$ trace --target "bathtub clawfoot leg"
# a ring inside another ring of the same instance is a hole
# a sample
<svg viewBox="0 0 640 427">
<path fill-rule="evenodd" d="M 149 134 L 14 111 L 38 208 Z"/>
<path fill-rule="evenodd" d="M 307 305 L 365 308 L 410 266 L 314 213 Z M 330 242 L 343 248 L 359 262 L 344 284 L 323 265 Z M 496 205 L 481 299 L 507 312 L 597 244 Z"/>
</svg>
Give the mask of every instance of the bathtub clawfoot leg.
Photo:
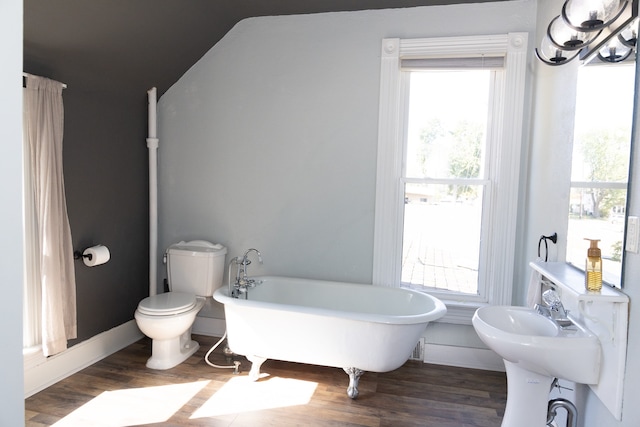
<svg viewBox="0 0 640 427">
<path fill-rule="evenodd" d="M 247 355 L 246 357 L 252 364 L 250 371 L 248 375 L 252 381 L 257 381 L 260 376 L 260 366 L 268 359 L 253 355 Z"/>
<path fill-rule="evenodd" d="M 359 393 L 358 389 L 357 389 L 360 377 L 364 374 L 364 371 L 354 367 L 350 367 L 348 368 L 343 368 L 345 372 L 349 375 L 349 385 L 347 389 L 347 394 L 351 399 L 355 399 L 358 397 Z"/>
</svg>

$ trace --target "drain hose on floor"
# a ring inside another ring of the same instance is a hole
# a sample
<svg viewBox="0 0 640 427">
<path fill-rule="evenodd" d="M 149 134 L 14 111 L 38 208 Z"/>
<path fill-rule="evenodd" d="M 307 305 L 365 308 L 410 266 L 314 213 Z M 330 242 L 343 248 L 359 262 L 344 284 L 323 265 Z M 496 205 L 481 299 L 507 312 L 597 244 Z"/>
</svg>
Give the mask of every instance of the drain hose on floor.
<svg viewBox="0 0 640 427">
<path fill-rule="evenodd" d="M 239 361 L 234 361 L 234 365 L 224 366 L 218 365 L 211 363 L 208 359 L 211 353 L 225 340 L 226 336 L 226 330 L 223 335 L 217 343 L 216 343 L 209 349 L 204 358 L 205 362 L 209 365 L 215 368 L 224 369 L 230 368 L 231 369 L 235 369 L 235 373 L 239 373 L 239 369 L 240 363 Z"/>
</svg>

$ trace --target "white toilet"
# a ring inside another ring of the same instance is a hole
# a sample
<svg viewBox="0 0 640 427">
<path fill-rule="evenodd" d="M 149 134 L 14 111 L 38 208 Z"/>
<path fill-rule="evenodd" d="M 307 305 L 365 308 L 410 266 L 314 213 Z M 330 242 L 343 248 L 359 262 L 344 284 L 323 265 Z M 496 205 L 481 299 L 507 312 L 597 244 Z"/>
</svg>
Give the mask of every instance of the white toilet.
<svg viewBox="0 0 640 427">
<path fill-rule="evenodd" d="M 152 340 L 152 354 L 145 365 L 152 369 L 169 369 L 181 363 L 197 351 L 200 345 L 191 338 L 191 329 L 197 314 L 203 306 L 207 297 L 212 297 L 214 291 L 222 285 L 225 257 L 227 250 L 224 246 L 200 240 L 172 244 L 166 252 L 169 292 L 147 297 L 140 302 L 135 313 L 135 319 L 140 330 Z"/>
</svg>

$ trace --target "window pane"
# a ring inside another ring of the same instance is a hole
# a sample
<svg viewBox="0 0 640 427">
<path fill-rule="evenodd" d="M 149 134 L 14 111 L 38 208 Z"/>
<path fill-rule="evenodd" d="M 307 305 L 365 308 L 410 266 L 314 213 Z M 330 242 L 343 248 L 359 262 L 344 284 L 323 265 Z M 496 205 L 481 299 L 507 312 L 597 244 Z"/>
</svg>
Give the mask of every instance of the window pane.
<svg viewBox="0 0 640 427">
<path fill-rule="evenodd" d="M 474 295 L 478 293 L 478 275 L 483 186 L 473 185 L 466 186 L 464 196 L 454 197 L 461 192 L 457 186 L 449 185 L 405 184 L 405 195 L 403 250 L 401 282 L 406 285 L 422 286 L 465 293 Z"/>
<path fill-rule="evenodd" d="M 480 253 L 480 237 L 482 217 L 482 185 L 467 183 L 467 179 L 484 178 L 487 130 L 492 72 L 488 70 L 430 70 L 410 73 L 410 84 L 405 177 L 411 179 L 437 179 L 439 183 L 407 183 L 405 189 L 402 284 L 416 287 L 426 287 L 474 295 L 478 295 L 478 272 Z"/>
<path fill-rule="evenodd" d="M 617 64 L 601 66 L 588 66 L 579 68 L 572 162 L 572 187 L 570 195 L 566 260 L 582 269 L 589 244 L 584 238 L 601 239 L 599 246 L 602 252 L 604 280 L 615 285 L 620 285 L 626 199 L 626 184 L 628 180 L 635 71 L 634 65 Z M 584 188 L 592 183 L 600 183 L 592 188 Z M 615 189 L 613 183 L 621 184 Z"/>
<path fill-rule="evenodd" d="M 407 132 L 407 141 L 406 176 L 418 178 L 482 178 L 486 135 L 491 72 L 487 70 L 466 70 L 464 71 L 427 71 L 410 73 L 409 114 Z"/>
</svg>

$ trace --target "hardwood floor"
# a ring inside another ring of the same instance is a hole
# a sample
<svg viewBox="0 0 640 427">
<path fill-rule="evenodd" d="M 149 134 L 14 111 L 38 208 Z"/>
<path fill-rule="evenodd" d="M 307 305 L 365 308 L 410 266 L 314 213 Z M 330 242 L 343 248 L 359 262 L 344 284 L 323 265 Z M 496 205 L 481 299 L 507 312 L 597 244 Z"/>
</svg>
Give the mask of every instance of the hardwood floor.
<svg viewBox="0 0 640 427">
<path fill-rule="evenodd" d="M 392 427 L 405 426 L 464 427 L 472 426 L 499 427 L 506 400 L 506 375 L 501 373 L 425 364 L 417 361 L 409 361 L 399 369 L 388 373 L 365 373 L 360 379 L 358 400 L 352 400 L 346 394 L 348 376 L 340 369 L 269 360 L 262 365 L 263 378 L 256 382 L 249 382 L 246 374 L 251 364 L 241 357 L 243 374 L 234 376 L 231 369 L 218 369 L 208 366 L 202 358 L 217 339 L 211 337 L 195 336 L 202 346 L 198 352 L 181 365 L 165 371 L 146 369 L 145 363 L 151 352 L 150 340 L 145 338 L 25 400 L 25 420 L 27 426 L 127 426 L 134 425 L 177 426 L 353 426 Z M 227 365 L 220 346 L 208 359 L 215 364 Z"/>
</svg>

